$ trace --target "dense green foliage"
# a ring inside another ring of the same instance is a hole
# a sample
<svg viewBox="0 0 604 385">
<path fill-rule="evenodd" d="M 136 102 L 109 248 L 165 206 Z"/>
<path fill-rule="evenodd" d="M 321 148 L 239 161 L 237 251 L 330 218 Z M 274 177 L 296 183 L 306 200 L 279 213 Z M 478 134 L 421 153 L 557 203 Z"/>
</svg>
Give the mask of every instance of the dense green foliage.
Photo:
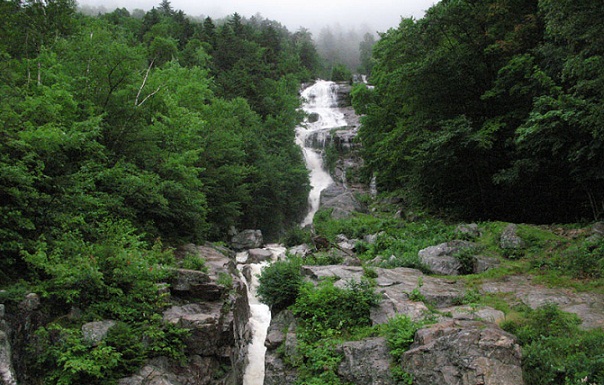
<svg viewBox="0 0 604 385">
<path fill-rule="evenodd" d="M 524 316 L 521 320 L 507 322 L 502 325 L 505 329 L 517 335 L 523 347 L 523 375 L 527 385 L 572 384 L 600 384 L 604 379 L 604 332 L 600 329 L 587 331 L 579 329 L 580 320 L 573 314 L 564 313 L 553 305 L 547 305 L 535 310 L 525 309 Z"/>
<path fill-rule="evenodd" d="M 604 127 L 602 123 L 604 66 L 604 26 L 600 21 L 604 16 L 601 4 L 588 0 L 490 0 L 478 2 L 469 0 L 443 0 L 428 10 L 423 20 L 404 19 L 397 28 L 383 34 L 373 50 L 372 91 L 360 85 L 354 92 L 353 101 L 358 112 L 366 114 L 360 133 L 368 172 L 376 172 L 378 185 L 387 190 L 404 189 L 409 198 L 432 209 L 463 217 L 547 223 L 599 218 L 604 214 Z"/>
<path fill-rule="evenodd" d="M 259 286 L 257 292 L 259 298 L 275 312 L 294 304 L 298 296 L 302 282 L 301 267 L 302 261 L 295 258 L 290 258 L 283 261 L 277 261 L 263 269 L 261 276 L 259 278 Z"/>
<path fill-rule="evenodd" d="M 318 59 L 309 32 L 290 33 L 278 23 L 261 19 L 244 20 L 236 14 L 217 27 L 209 17 L 202 24 L 191 21 L 166 2 L 137 19 L 123 9 L 94 18 L 76 14 L 74 1 L 60 0 L 45 3 L 2 0 L 0 26 L 2 30 L 0 92 L 3 101 L 0 114 L 3 131 L 0 140 L 0 196 L 3 203 L 0 216 L 1 270 L 22 274 L 27 270 L 21 251 L 36 253 L 38 241 L 46 243 L 51 251 L 66 231 L 93 243 L 102 236 L 99 224 L 109 219 L 128 221 L 149 240 L 159 238 L 169 243 L 224 238 L 230 226 L 260 228 L 267 236 L 276 235 L 281 228 L 297 222 L 306 207 L 308 177 L 299 148 L 293 143 L 294 129 L 300 120 L 298 90 L 300 82 L 312 79 L 318 68 Z"/>
<path fill-rule="evenodd" d="M 171 8 L 169 0 L 138 18 L 123 9 L 94 17 L 77 14 L 74 0 L 23 1 L 0 0 L 0 224 L 0 285 L 3 301 L 12 313 L 28 291 L 39 293 L 48 318 L 29 341 L 34 352 L 22 364 L 30 369 L 27 374 L 47 384 L 112 383 L 119 377 L 133 372 L 144 359 L 159 355 L 181 360 L 186 332 L 162 322 L 161 314 L 167 304 L 159 284 L 168 281 L 171 267 L 176 266 L 170 247 L 190 242 L 225 239 L 230 228 L 260 228 L 267 238 L 276 238 L 283 229 L 298 222 L 307 207 L 308 175 L 301 152 L 294 142 L 295 126 L 301 121 L 299 83 L 315 78 L 320 61 L 308 31 L 291 33 L 278 23 L 260 18 L 243 19 L 236 13 L 217 26 L 209 17 L 200 23 Z M 109 337 L 97 346 L 85 340 L 80 329 L 83 323 L 109 318 L 117 322 Z M 180 266 L 206 270 L 202 259 L 185 258 Z M 226 288 L 233 285 L 230 275 L 217 279 Z"/>
<path fill-rule="evenodd" d="M 342 359 L 342 354 L 336 351 L 337 346 L 348 336 L 363 328 L 371 325 L 370 316 L 371 307 L 376 306 L 380 298 L 373 292 L 373 287 L 368 281 L 354 282 L 347 282 L 346 287 L 342 288 L 337 286 L 330 280 L 325 280 L 315 286 L 311 283 L 307 283 L 301 286 L 298 297 L 291 309 L 300 321 L 296 330 L 298 341 L 296 355 L 288 358 L 291 364 L 298 368 L 300 384 L 314 384 L 337 385 L 342 383 L 341 379 L 336 375 L 338 366 Z"/>
</svg>

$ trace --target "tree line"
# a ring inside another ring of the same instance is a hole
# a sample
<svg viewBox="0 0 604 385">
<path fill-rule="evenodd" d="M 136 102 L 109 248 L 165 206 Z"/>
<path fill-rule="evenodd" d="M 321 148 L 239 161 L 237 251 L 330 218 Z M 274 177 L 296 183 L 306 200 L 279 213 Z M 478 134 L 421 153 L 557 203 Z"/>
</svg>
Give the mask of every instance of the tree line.
<svg viewBox="0 0 604 385">
<path fill-rule="evenodd" d="M 79 253 L 65 246 L 65 242 L 91 244 L 106 236 L 108 222 L 130 227 L 147 242 L 159 240 L 167 245 L 225 239 L 230 228 L 261 228 L 268 237 L 278 235 L 281 228 L 295 224 L 307 209 L 308 177 L 301 152 L 294 142 L 295 127 L 301 120 L 298 95 L 300 83 L 316 78 L 322 67 L 310 33 L 304 29 L 292 33 L 275 21 L 231 15 L 219 26 L 209 17 L 198 23 L 165 1 L 137 19 L 124 8 L 95 17 L 78 14 L 74 0 L 23 1 L 0 0 L 0 121 L 3 129 L 0 135 L 0 278 L 25 276 L 33 270 L 23 257 L 44 247 L 50 252 Z"/>
<path fill-rule="evenodd" d="M 375 174 L 383 191 L 402 191 L 410 202 L 418 202 L 433 210 L 460 218 L 495 219 L 541 223 L 600 219 L 604 214 L 604 26 L 600 21 L 604 16 L 604 9 L 600 3 L 587 0 L 443 0 L 429 9 L 421 20 L 403 19 L 398 27 L 383 33 L 373 52 L 372 89 L 359 85 L 354 91 L 353 101 L 358 112 L 365 114 L 360 134 L 367 166 L 367 175 Z"/>
</svg>

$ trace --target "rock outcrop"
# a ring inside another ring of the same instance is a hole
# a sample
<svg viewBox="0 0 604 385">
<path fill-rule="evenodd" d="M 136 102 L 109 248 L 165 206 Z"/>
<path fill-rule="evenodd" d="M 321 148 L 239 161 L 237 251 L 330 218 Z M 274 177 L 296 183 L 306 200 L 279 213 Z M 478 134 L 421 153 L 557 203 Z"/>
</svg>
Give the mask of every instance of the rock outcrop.
<svg viewBox="0 0 604 385">
<path fill-rule="evenodd" d="M 250 314 L 246 285 L 239 278 L 233 254 L 226 254 L 209 245 L 204 246 L 188 245 L 176 252 L 177 257 L 192 253 L 205 259 L 208 272 L 180 269 L 176 270 L 170 286 L 170 299 L 173 304 L 163 314 L 163 320 L 191 331 L 185 343 L 188 362 L 185 366 L 175 365 L 162 358 L 151 360 L 136 375 L 120 380 L 120 385 L 152 385 L 159 384 L 170 385 L 193 384 L 207 385 L 214 384 L 241 384 L 246 361 L 247 345 L 251 337 L 248 325 Z M 219 278 L 229 275 L 230 287 L 218 282 Z"/>
<path fill-rule="evenodd" d="M 337 370 L 338 375 L 347 382 L 360 385 L 396 385 L 396 381 L 393 378 L 390 371 L 390 356 L 388 347 L 385 339 L 380 337 L 368 338 L 358 341 L 352 341 L 343 343 L 338 350 L 344 357 Z"/>
<path fill-rule="evenodd" d="M 524 385 L 521 367 L 521 350 L 513 335 L 505 332 L 494 324 L 475 321 L 467 321 L 453 320 L 422 329 L 417 332 L 414 342 L 408 351 L 403 354 L 402 361 L 402 369 L 411 374 L 415 385 L 474 385 L 478 384 L 493 385 Z"/>
</svg>

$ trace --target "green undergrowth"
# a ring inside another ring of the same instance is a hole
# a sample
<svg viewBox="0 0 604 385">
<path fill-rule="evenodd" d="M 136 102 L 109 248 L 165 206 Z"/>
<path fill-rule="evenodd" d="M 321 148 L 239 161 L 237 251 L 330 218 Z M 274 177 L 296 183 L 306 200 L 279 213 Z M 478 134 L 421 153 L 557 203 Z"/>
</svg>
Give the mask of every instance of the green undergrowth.
<svg viewBox="0 0 604 385">
<path fill-rule="evenodd" d="M 453 281 L 462 281 L 466 289 L 454 304 L 475 307 L 489 306 L 504 313 L 503 328 L 518 336 L 526 358 L 523 367 L 528 385 L 603 383 L 604 353 L 604 332 L 580 330 L 577 319 L 551 305 L 534 311 L 520 305 L 514 293 L 485 293 L 480 289 L 486 282 L 505 282 L 509 276 L 531 275 L 533 282 L 555 287 L 567 287 L 582 291 L 603 291 L 604 240 L 591 236 L 590 226 L 577 224 L 543 226 L 517 224 L 517 235 L 524 241 L 521 248 L 506 251 L 500 247 L 501 236 L 509 222 L 478 222 L 479 236 L 456 233 L 458 224 L 426 215 L 415 216 L 412 221 L 395 217 L 392 211 L 378 209 L 370 214 L 357 214 L 345 219 L 332 219 L 329 211 L 320 211 L 314 219 L 314 233 L 302 231 L 296 234 L 296 239 L 309 239 L 313 236 L 323 237 L 333 245 L 337 244 L 337 236 L 342 233 L 349 239 L 357 239 L 354 252 L 361 260 L 365 281 L 359 286 L 337 287 L 331 279 L 315 285 L 303 282 L 300 270 L 302 264 L 341 264 L 342 253 L 332 250 L 316 251 L 303 259 L 291 258 L 264 270 L 270 275 L 271 269 L 279 281 L 272 295 L 277 299 L 287 293 L 288 298 L 281 307 L 290 307 L 298 320 L 298 344 L 294 355 L 285 355 L 285 361 L 298 370 L 300 384 L 344 384 L 335 372 L 343 357 L 339 346 L 346 341 L 382 336 L 387 339 L 392 358 L 391 374 L 399 384 L 413 384 L 413 377 L 400 369 L 400 358 L 412 342 L 415 332 L 440 314 L 421 294 L 422 279 L 416 288 L 408 293 L 411 300 L 424 301 L 433 313 L 422 322 L 413 322 L 404 316 L 395 317 L 383 325 L 371 326 L 368 315 L 373 299 L 368 293 L 379 268 L 410 267 L 427 272 L 420 262 L 418 252 L 423 248 L 458 239 L 474 242 L 475 247 L 462 250 L 455 255 L 465 268 L 464 273 L 471 273 L 473 256 L 480 255 L 498 259 L 499 265 L 479 274 L 445 277 Z M 583 351 L 595 351 L 595 356 L 587 358 Z M 371 244 L 366 235 L 377 235 Z M 276 273 L 286 269 L 290 274 Z"/>
<path fill-rule="evenodd" d="M 604 380 L 604 333 L 603 329 L 584 330 L 579 327 L 581 322 L 576 315 L 561 311 L 556 305 L 548 304 L 534 310 L 524 306 L 517 306 L 516 311 L 517 316 L 502 323 L 502 327 L 507 331 L 516 335 L 523 351 L 523 358 L 522 363 L 524 380 L 527 385 L 547 385 L 562 384 L 566 385 L 593 384 L 602 384 Z"/>
</svg>

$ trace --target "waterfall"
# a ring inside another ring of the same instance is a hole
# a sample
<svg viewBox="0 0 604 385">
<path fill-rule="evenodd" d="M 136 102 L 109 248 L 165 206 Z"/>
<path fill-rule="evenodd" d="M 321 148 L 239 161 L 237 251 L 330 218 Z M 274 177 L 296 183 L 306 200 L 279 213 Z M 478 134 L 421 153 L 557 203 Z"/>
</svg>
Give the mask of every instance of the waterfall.
<svg viewBox="0 0 604 385">
<path fill-rule="evenodd" d="M 271 319 L 271 312 L 268 306 L 260 302 L 257 296 L 258 277 L 261 273 L 262 269 L 272 261 L 284 258 L 285 254 L 285 248 L 277 245 L 269 245 L 265 248 L 273 253 L 271 260 L 258 263 L 242 264 L 238 264 L 239 271 L 243 270 L 245 266 L 249 266 L 249 274 L 243 274 L 248 288 L 247 292 L 250 309 L 250 317 L 248 324 L 252 334 L 252 338 L 251 342 L 248 346 L 247 359 L 247 364 L 244 372 L 243 381 L 243 385 L 263 385 L 264 381 L 265 367 L 265 358 L 266 348 L 264 344 Z M 247 261 L 247 252 L 242 252 L 237 255 L 237 261 L 243 263 Z"/>
<path fill-rule="evenodd" d="M 307 168 L 310 172 L 311 191 L 309 195 L 309 212 L 301 226 L 311 225 L 314 215 L 319 207 L 321 192 L 334 182 L 331 176 L 323 169 L 322 150 L 313 148 L 313 143 L 320 142 L 324 145 L 326 139 L 332 129 L 347 125 L 344 116 L 337 107 L 337 98 L 336 94 L 337 86 L 334 82 L 320 80 L 302 92 L 303 104 L 303 110 L 309 115 L 304 123 L 296 129 L 296 143 L 302 148 Z M 248 288 L 248 298 L 250 306 L 250 318 L 248 322 L 252 335 L 252 340 L 248 347 L 247 362 L 243 378 L 243 385 L 263 385 L 264 381 L 266 348 L 264 344 L 271 319 L 271 313 L 268 306 L 260 302 L 257 297 L 258 277 L 264 267 L 268 265 L 270 261 L 246 264 L 247 260 L 247 251 L 237 254 L 238 267 L 243 273 L 245 266 L 249 266 L 249 271 L 242 275 L 247 276 L 246 281 Z M 273 245 L 266 248 L 272 252 L 272 260 L 283 258 L 285 254 L 285 248 Z"/>
<path fill-rule="evenodd" d="M 311 190 L 309 194 L 309 211 L 302 223 L 302 227 L 312 224 L 313 218 L 319 208 L 321 192 L 332 184 L 333 180 L 328 172 L 323 168 L 322 149 L 317 150 L 311 145 L 316 141 L 308 139 L 320 138 L 323 144 L 327 136 L 332 129 L 348 125 L 337 106 L 337 84 L 330 81 L 319 80 L 315 83 L 302 91 L 302 96 L 304 100 L 303 109 L 308 115 L 304 123 L 296 129 L 296 141 L 303 151 L 307 168 L 310 172 L 310 178 Z"/>
</svg>

